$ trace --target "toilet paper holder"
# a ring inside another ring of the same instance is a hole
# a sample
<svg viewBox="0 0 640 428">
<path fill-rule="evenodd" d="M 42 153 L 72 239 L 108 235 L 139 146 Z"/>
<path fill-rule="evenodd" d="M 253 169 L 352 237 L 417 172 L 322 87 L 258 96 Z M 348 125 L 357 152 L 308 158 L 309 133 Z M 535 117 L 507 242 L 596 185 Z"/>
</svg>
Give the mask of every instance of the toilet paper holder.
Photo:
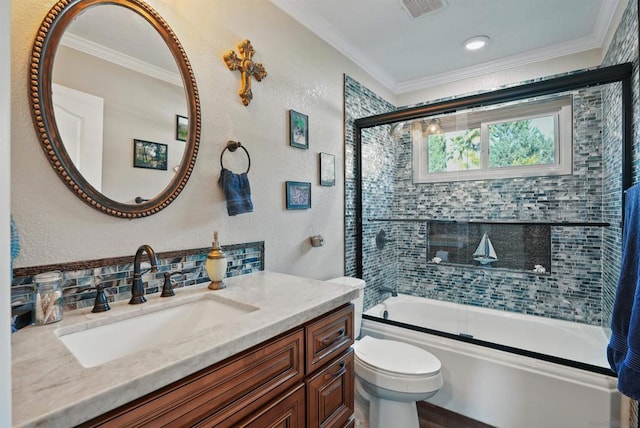
<svg viewBox="0 0 640 428">
<path fill-rule="evenodd" d="M 324 245 L 324 238 L 320 235 L 314 235 L 309 238 L 312 247 L 320 247 Z"/>
</svg>

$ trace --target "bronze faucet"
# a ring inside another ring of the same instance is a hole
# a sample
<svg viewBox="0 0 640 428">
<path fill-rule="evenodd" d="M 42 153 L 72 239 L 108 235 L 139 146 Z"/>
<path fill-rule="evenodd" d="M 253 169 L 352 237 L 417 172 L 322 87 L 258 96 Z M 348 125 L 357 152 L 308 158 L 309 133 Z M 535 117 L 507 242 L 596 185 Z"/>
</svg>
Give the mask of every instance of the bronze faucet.
<svg viewBox="0 0 640 428">
<path fill-rule="evenodd" d="M 379 289 L 380 293 L 391 293 L 392 297 L 397 297 L 398 295 L 397 291 L 388 287 L 382 286 L 380 286 Z"/>
<path fill-rule="evenodd" d="M 138 248 L 134 260 L 134 276 L 131 290 L 132 294 L 129 304 L 140 304 L 146 302 L 146 298 L 144 296 L 144 289 L 140 270 L 141 258 L 143 253 L 147 254 L 151 267 L 150 272 L 157 272 L 157 258 L 154 250 L 149 245 L 145 244 Z"/>
<path fill-rule="evenodd" d="M 111 310 L 105 293 L 103 284 L 98 284 L 96 287 L 96 297 L 94 302 L 94 306 L 92 310 L 93 313 L 105 312 Z"/>
</svg>

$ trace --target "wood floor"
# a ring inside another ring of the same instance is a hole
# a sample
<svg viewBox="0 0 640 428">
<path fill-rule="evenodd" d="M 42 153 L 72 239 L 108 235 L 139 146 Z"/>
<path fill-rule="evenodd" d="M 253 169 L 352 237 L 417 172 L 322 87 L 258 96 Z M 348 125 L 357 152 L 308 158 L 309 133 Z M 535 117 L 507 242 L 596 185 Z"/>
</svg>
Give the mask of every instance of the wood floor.
<svg viewBox="0 0 640 428">
<path fill-rule="evenodd" d="M 423 401 L 417 403 L 420 426 L 420 428 L 491 428 L 491 426 L 456 413 L 444 409 Z"/>
</svg>

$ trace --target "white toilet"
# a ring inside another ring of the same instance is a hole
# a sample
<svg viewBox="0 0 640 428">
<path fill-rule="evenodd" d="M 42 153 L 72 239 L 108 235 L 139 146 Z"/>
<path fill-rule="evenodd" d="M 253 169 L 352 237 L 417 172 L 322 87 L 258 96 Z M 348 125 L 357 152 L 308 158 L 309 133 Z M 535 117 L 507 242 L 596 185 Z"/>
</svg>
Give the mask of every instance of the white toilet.
<svg viewBox="0 0 640 428">
<path fill-rule="evenodd" d="M 406 428 L 419 428 L 419 424 L 416 403 L 432 396 L 442 387 L 441 363 L 435 356 L 423 349 L 406 343 L 366 336 L 356 341 L 353 346 L 355 354 L 356 396 L 369 402 L 369 428 L 399 427 Z M 351 303 L 355 305 L 354 333 L 357 340 L 359 336 L 362 318 L 365 281 L 349 277 L 339 277 L 328 281 L 359 288 L 359 297 Z"/>
</svg>

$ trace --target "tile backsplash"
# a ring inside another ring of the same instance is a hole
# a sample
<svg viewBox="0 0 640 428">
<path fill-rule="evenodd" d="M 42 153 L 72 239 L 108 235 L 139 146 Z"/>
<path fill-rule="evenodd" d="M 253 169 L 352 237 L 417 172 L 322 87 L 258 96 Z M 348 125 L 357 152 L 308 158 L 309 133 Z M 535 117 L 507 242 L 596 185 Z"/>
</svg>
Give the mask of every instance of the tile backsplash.
<svg viewBox="0 0 640 428">
<path fill-rule="evenodd" d="M 12 315 L 20 315 L 25 325 L 24 319 L 30 319 L 29 312 L 34 300 L 34 276 L 40 273 L 50 271 L 60 271 L 63 276 L 63 308 L 67 311 L 93 306 L 96 293 L 95 286 L 102 283 L 109 302 L 128 300 L 131 296 L 131 285 L 133 277 L 133 254 L 132 256 L 76 262 L 54 265 L 37 266 L 14 269 L 11 291 Z M 171 276 L 174 288 L 179 288 L 209 282 L 205 267 L 206 258 L 211 248 L 203 248 L 157 253 L 158 263 L 158 273 L 148 272 L 142 276 L 146 295 L 162 291 L 165 272 L 182 272 Z M 264 270 L 264 241 L 222 246 L 227 258 L 227 278 Z"/>
</svg>

